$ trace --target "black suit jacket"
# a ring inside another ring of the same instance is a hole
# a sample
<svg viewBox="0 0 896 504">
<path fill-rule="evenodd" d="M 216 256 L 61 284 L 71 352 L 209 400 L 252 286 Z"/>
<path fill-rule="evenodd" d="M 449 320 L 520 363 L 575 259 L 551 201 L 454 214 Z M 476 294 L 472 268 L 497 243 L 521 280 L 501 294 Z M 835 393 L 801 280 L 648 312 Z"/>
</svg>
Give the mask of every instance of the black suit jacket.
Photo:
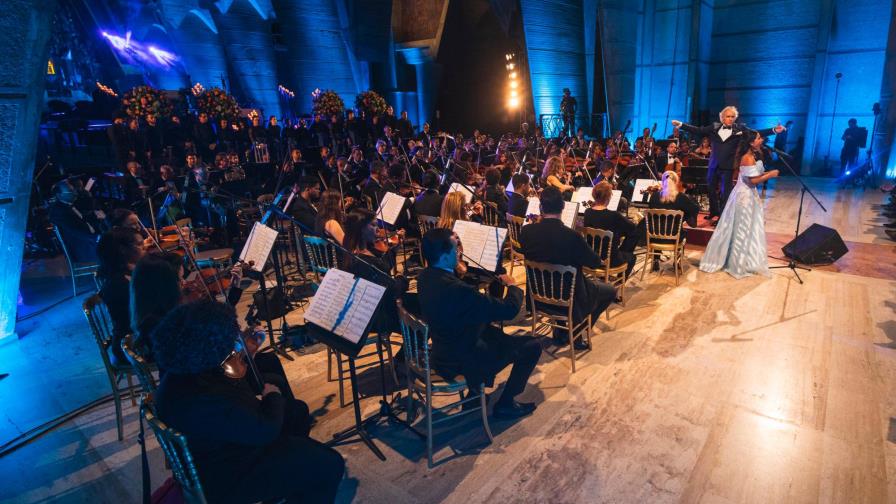
<svg viewBox="0 0 896 504">
<path fill-rule="evenodd" d="M 540 222 L 523 226 L 519 239 L 522 253 L 527 260 L 575 267 L 577 271 L 575 287 L 576 292 L 573 309 L 573 315 L 576 322 L 581 320 L 595 309 L 598 303 L 597 286 L 585 278 L 581 267 L 598 268 L 602 266 L 601 260 L 579 233 L 567 227 L 558 219 L 544 219 Z"/>
<path fill-rule="evenodd" d="M 427 190 L 426 191 L 418 195 L 413 205 L 413 209 L 416 215 L 439 217 L 440 215 L 443 198 L 436 190 Z"/>
<path fill-rule="evenodd" d="M 432 368 L 449 377 L 462 373 L 470 383 L 490 382 L 497 370 L 495 362 L 483 358 L 485 353 L 476 351 L 480 338 L 491 322 L 511 320 L 519 313 L 523 298 L 522 290 L 515 286 L 508 287 L 504 297 L 497 298 L 479 292 L 476 286 L 463 282 L 454 273 L 428 266 L 418 276 L 417 285 L 420 307 L 423 318 L 429 326 L 432 340 Z"/>
<path fill-rule="evenodd" d="M 662 202 L 660 192 L 651 194 L 649 201 L 649 208 L 656 209 L 664 209 L 679 210 L 684 213 L 684 220 L 690 227 L 697 227 L 697 218 L 700 206 L 683 193 L 679 193 L 674 201 L 667 203 Z M 683 235 L 685 230 L 683 225 L 680 233 Z"/>
<path fill-rule="evenodd" d="M 722 126 L 721 123 L 713 123 L 712 125 L 700 127 L 682 123 L 680 129 L 693 134 L 710 138 L 712 150 L 707 170 L 712 173 L 714 170 L 733 171 L 735 167 L 735 156 L 738 144 L 742 141 L 749 141 L 757 132 L 764 137 L 774 134 L 774 129 L 770 128 L 758 130 L 753 130 L 740 123 L 735 123 L 732 127 L 732 134 L 725 141 L 718 135 Z"/>
<path fill-rule="evenodd" d="M 603 210 L 596 210 L 589 208 L 585 210 L 583 221 L 585 227 L 600 229 L 613 232 L 613 239 L 611 245 L 611 264 L 615 266 L 625 261 L 619 256 L 619 247 L 623 240 L 637 240 L 637 225 L 619 212 L 605 209 Z"/>
<path fill-rule="evenodd" d="M 526 211 L 528 208 L 528 199 L 519 193 L 514 192 L 509 195 L 507 206 L 507 212 L 518 217 L 525 217 Z"/>
</svg>

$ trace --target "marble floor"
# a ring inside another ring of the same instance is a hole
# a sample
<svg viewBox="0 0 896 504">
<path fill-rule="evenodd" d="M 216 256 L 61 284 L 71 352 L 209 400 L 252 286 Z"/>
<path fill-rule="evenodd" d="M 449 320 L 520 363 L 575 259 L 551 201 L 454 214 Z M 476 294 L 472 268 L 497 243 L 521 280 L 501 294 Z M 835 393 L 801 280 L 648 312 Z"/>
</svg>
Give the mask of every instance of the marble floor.
<svg viewBox="0 0 896 504">
<path fill-rule="evenodd" d="M 809 180 L 829 212 L 825 213 L 814 203 L 807 203 L 802 227 L 815 222 L 837 228 L 851 251 L 837 263 L 804 274 L 805 285 L 798 284 L 788 270 L 774 270 L 773 276 L 736 280 L 723 273 L 708 275 L 696 270 L 702 250 L 690 249 L 685 274 L 678 287 L 669 273 L 631 280 L 626 308 L 616 307 L 597 323 L 593 350 L 581 356 L 576 374 L 571 374 L 568 356 L 548 346 L 524 396 L 540 405 L 533 416 L 516 422 L 492 421 L 495 442 L 489 446 L 475 417 L 446 425 L 436 436 L 437 458 L 448 460 L 428 471 L 424 444 L 402 427 L 384 423 L 370 430 L 388 459 L 382 463 L 361 443 L 339 447 L 349 466 L 338 501 L 367 503 L 474 502 L 549 502 L 554 503 L 639 502 L 896 502 L 896 357 L 896 248 L 885 234 L 873 206 L 885 199 L 881 192 L 838 191 L 828 180 Z M 92 410 L 0 460 L 0 502 L 138 502 L 140 489 L 136 408 L 126 407 L 125 442 L 116 440 L 113 408 L 109 405 Z M 0 383 L 0 442 L 108 392 L 100 361 L 75 301 L 70 301 L 20 325 L 21 339 L 0 346 L 0 371 L 12 374 Z M 311 435 L 322 440 L 352 423 L 351 408 L 339 408 L 336 383 L 326 381 L 326 353 L 314 347 L 285 365 L 296 395 L 307 401 L 319 420 Z M 770 256 L 780 256 L 780 247 L 791 235 L 800 192 L 792 180 L 782 179 L 765 194 Z M 155 485 L 164 478 L 161 453 L 151 439 L 150 457 Z M 364 393 L 377 394 L 374 376 L 367 376 L 360 387 Z M 361 400 L 366 415 L 377 410 L 375 397 Z M 528 327 L 510 325 L 508 331 L 526 335 Z"/>
</svg>

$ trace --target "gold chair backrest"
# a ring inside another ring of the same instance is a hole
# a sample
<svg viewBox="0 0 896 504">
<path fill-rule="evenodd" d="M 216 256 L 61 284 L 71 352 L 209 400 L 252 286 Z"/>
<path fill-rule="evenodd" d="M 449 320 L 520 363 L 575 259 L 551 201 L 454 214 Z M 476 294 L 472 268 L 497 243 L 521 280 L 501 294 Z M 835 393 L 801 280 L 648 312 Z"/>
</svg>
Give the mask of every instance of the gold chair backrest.
<svg viewBox="0 0 896 504">
<path fill-rule="evenodd" d="M 319 237 L 309 236 L 304 236 L 303 238 L 311 265 L 311 267 L 317 274 L 325 274 L 329 269 L 336 268 L 338 265 L 335 246 L 327 240 Z"/>
<path fill-rule="evenodd" d="M 526 260 L 525 265 L 528 291 L 533 302 L 562 307 L 568 307 L 571 311 L 574 300 L 577 271 L 575 267 L 538 262 Z"/>
<path fill-rule="evenodd" d="M 610 260 L 612 249 L 612 244 L 614 235 L 612 231 L 595 228 L 585 227 L 579 230 L 592 250 L 600 257 L 601 261 L 608 265 Z"/>
<path fill-rule="evenodd" d="M 483 202 L 483 223 L 486 225 L 496 227 L 500 227 L 500 214 L 498 208 L 496 204 L 491 202 Z"/>
<path fill-rule="evenodd" d="M 684 213 L 679 210 L 655 209 L 648 209 L 644 212 L 646 223 L 646 227 L 648 244 L 650 240 L 662 240 L 679 241 L 681 229 L 684 217 Z"/>
<path fill-rule="evenodd" d="M 127 335 L 121 342 L 122 349 L 129 363 L 134 370 L 145 393 L 154 393 L 157 387 L 155 379 L 152 374 L 150 367 L 143 355 L 137 352 L 133 345 L 133 335 Z"/>
<path fill-rule="evenodd" d="M 513 215 L 507 212 L 506 216 L 508 235 L 512 246 L 518 249 L 520 246 L 518 238 L 522 228 L 525 223 L 525 218 Z"/>
<path fill-rule="evenodd" d="M 421 378 L 427 379 L 430 374 L 430 366 L 429 357 L 430 353 L 429 342 L 429 330 L 428 325 L 421 321 L 416 317 L 408 312 L 402 305 L 401 300 L 397 300 L 397 304 L 401 329 L 404 343 L 405 361 L 410 372 Z"/>
<path fill-rule="evenodd" d="M 188 447 L 186 437 L 177 431 L 169 427 L 157 416 L 152 394 L 145 394 L 141 402 L 141 414 L 146 422 L 151 428 L 169 463 L 172 474 L 176 481 L 180 484 L 185 502 L 189 504 L 207 504 L 192 455 Z"/>
<path fill-rule="evenodd" d="M 417 217 L 420 230 L 421 236 L 432 229 L 434 229 L 437 225 L 439 218 L 432 216 L 420 215 Z"/>
<path fill-rule="evenodd" d="M 112 339 L 112 330 L 111 317 L 105 304 L 99 294 L 94 294 L 86 299 L 82 304 L 82 308 L 90 328 L 100 349 L 104 363 L 108 369 L 112 368 L 111 360 L 108 354 Z"/>
</svg>

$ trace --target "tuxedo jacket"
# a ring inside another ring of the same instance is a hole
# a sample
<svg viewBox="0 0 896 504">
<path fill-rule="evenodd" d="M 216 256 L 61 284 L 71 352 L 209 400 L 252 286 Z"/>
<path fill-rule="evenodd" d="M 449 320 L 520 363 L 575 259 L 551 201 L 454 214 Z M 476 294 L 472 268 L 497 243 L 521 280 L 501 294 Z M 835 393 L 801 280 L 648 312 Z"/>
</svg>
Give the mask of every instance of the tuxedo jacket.
<svg viewBox="0 0 896 504">
<path fill-rule="evenodd" d="M 753 130 L 740 123 L 732 124 L 732 134 L 725 140 L 718 134 L 722 127 L 721 123 L 716 122 L 708 126 L 699 127 L 682 123 L 680 129 L 689 133 L 710 138 L 712 150 L 708 166 L 709 173 L 716 170 L 729 171 L 734 171 L 735 157 L 738 144 L 742 141 L 748 141 L 757 132 L 764 137 L 774 134 L 774 129 L 770 128 L 758 130 Z"/>
<path fill-rule="evenodd" d="M 439 217 L 443 200 L 443 198 L 436 190 L 427 190 L 418 195 L 414 202 L 413 207 L 415 214 L 419 216 L 424 216 Z"/>
<path fill-rule="evenodd" d="M 514 192 L 509 194 L 509 197 L 507 205 L 507 212 L 518 217 L 525 217 L 529 202 L 526 197 L 518 193 Z"/>
</svg>

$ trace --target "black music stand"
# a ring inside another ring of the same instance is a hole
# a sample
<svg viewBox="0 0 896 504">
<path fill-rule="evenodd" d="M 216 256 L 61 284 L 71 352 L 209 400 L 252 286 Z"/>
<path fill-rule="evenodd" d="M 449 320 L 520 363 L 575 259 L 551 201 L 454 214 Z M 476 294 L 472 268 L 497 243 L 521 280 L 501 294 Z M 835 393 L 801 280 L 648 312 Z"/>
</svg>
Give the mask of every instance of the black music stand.
<svg viewBox="0 0 896 504">
<path fill-rule="evenodd" d="M 348 443 L 350 439 L 356 436 L 381 460 L 385 461 L 386 457 L 374 443 L 371 436 L 367 430 L 368 426 L 377 424 L 380 420 L 384 419 L 401 424 L 413 432 L 408 423 L 398 417 L 392 405 L 388 400 L 386 390 L 385 364 L 380 345 L 390 343 L 377 341 L 380 366 L 380 384 L 381 388 L 380 411 L 363 420 L 361 414 L 355 360 L 366 342 L 367 337 L 362 337 L 355 343 L 313 323 L 306 320 L 306 326 L 310 335 L 339 354 L 345 355 L 348 359 L 355 425 L 333 435 L 333 439 L 326 443 L 329 447 Z M 383 301 L 381 299 L 373 313 L 363 333 L 370 334 L 370 325 L 375 318 Z"/>
</svg>

